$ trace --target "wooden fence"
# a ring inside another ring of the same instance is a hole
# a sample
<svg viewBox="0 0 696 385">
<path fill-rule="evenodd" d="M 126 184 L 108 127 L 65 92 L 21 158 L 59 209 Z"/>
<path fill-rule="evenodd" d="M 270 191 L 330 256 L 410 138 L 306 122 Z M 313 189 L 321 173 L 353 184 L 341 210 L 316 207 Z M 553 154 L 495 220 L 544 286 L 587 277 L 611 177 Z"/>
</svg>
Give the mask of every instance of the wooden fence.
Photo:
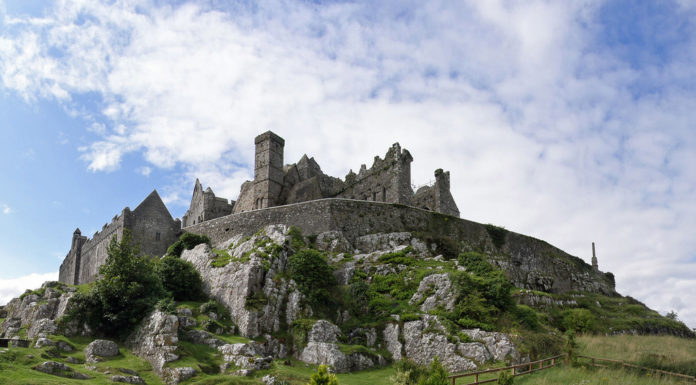
<svg viewBox="0 0 696 385">
<path fill-rule="evenodd" d="M 475 382 L 468 383 L 465 385 L 473 385 L 489 383 L 497 381 L 497 378 L 493 378 L 484 380 L 479 379 L 479 375 L 490 374 L 507 370 L 511 370 L 513 376 L 517 376 L 527 374 L 546 369 L 556 366 L 559 358 L 563 357 L 562 355 L 559 355 L 536 361 L 500 368 L 495 368 L 482 371 L 473 372 L 453 375 L 449 377 L 452 381 L 452 385 L 455 385 L 456 378 L 473 377 Z"/>
<path fill-rule="evenodd" d="M 601 364 L 602 362 L 619 366 L 619 365 L 623 368 L 629 368 L 667 375 L 696 382 L 696 377 L 683 374 L 679 373 L 670 372 L 657 369 L 649 368 L 636 365 L 619 360 L 600 358 L 581 355 L 575 356 L 579 359 L 585 359 L 590 360 L 589 365 L 597 367 L 608 367 L 608 365 Z"/>
</svg>

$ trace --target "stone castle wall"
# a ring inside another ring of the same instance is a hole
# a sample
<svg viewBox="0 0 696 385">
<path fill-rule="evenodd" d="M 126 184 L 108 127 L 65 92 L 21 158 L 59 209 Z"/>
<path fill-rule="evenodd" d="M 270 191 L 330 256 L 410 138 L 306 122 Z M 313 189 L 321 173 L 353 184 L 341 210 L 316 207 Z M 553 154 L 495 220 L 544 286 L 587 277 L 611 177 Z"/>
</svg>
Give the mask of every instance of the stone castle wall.
<svg viewBox="0 0 696 385">
<path fill-rule="evenodd" d="M 214 245 L 218 245 L 238 234 L 251 235 L 268 224 L 282 224 L 299 227 L 305 235 L 318 234 L 329 231 L 340 231 L 349 242 L 354 244 L 359 236 L 377 233 L 408 232 L 432 241 L 444 250 L 455 248 L 456 252 L 478 250 L 494 255 L 492 261 L 503 268 L 516 286 L 523 288 L 553 292 L 565 292 L 573 290 L 580 290 L 610 294 L 614 294 L 614 283 L 607 275 L 595 270 L 579 258 L 570 255 L 540 240 L 505 230 L 504 244 L 499 248 L 494 245 L 487 226 L 474 222 L 434 212 L 398 204 L 342 199 L 323 199 L 313 201 L 235 214 L 205 222 L 186 228 L 187 232 L 209 236 Z"/>
<path fill-rule="evenodd" d="M 98 274 L 99 267 L 104 264 L 107 258 L 107 249 L 111 241 L 115 237 L 117 241 L 121 240 L 126 229 L 131 232 L 133 241 L 139 246 L 141 254 L 153 256 L 160 256 L 164 254 L 169 246 L 176 241 L 180 233 L 181 221 L 173 219 L 155 191 L 154 191 L 132 212 L 127 206 L 119 215 L 114 217 L 111 223 L 104 225 L 101 231 L 95 232 L 92 238 L 82 237 L 77 230 L 73 237 L 73 242 L 70 250 L 62 264 L 59 271 L 59 282 L 71 284 L 81 284 L 94 281 Z"/>
</svg>

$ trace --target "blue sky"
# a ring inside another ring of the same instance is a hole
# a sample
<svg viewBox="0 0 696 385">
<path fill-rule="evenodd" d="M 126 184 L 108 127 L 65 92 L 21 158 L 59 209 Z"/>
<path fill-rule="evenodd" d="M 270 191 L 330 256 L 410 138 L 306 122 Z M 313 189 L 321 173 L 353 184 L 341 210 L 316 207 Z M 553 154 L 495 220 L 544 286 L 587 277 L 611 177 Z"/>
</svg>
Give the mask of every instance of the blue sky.
<svg viewBox="0 0 696 385">
<path fill-rule="evenodd" d="M 253 136 L 270 128 L 286 139 L 286 163 L 295 162 L 305 153 L 315 157 L 325 172 L 339 177 L 382 154 L 396 141 L 413 153 L 413 183 L 426 184 L 440 166 L 452 172 L 452 190 L 463 217 L 541 238 L 589 262 L 592 242 L 596 242 L 601 269 L 615 273 L 619 292 L 639 299 L 663 313 L 673 309 L 691 326 L 696 327 L 696 190 L 696 65 L 696 7 L 690 1 L 467 1 L 331 2 L 271 1 L 249 2 L 125 0 L 105 3 L 76 1 L 0 1 L 0 251 L 0 302 L 55 275 L 75 227 L 90 235 L 126 206 L 133 208 L 155 187 L 176 218 L 185 213 L 196 176 L 220 196 L 235 199 L 241 183 L 252 177 Z"/>
</svg>

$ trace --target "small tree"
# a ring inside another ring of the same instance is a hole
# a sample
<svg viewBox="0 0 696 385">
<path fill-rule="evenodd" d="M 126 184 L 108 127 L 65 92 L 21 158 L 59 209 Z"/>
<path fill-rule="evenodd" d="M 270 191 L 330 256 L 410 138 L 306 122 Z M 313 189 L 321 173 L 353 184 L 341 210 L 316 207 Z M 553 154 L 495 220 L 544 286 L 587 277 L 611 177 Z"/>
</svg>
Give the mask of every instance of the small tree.
<svg viewBox="0 0 696 385">
<path fill-rule="evenodd" d="M 331 373 L 328 373 L 328 369 L 326 365 L 320 365 L 315 373 L 311 377 L 309 383 L 306 385 L 339 385 L 338 379 L 336 375 Z"/>
<path fill-rule="evenodd" d="M 332 270 L 325 258 L 320 252 L 310 249 L 303 249 L 289 257 L 289 272 L 291 277 L 297 284 L 299 289 L 308 299 L 311 305 L 315 305 L 324 306 L 330 303 L 329 291 L 336 283 Z"/>
<path fill-rule="evenodd" d="M 678 320 L 678 316 L 676 312 L 674 310 L 670 310 L 665 316 L 667 318 L 671 320 L 677 321 Z"/>
<path fill-rule="evenodd" d="M 421 377 L 417 385 L 446 385 L 450 382 L 447 371 L 442 365 L 438 357 L 436 356 L 431 363 L 426 375 Z"/>
<path fill-rule="evenodd" d="M 156 267 L 157 274 L 162 281 L 163 286 L 171 295 L 174 300 L 179 301 L 193 300 L 195 301 L 203 299 L 205 296 L 202 289 L 202 281 L 199 273 L 191 263 L 182 259 L 172 256 L 166 256 L 157 262 Z"/>
<path fill-rule="evenodd" d="M 166 293 L 158 276 L 155 271 L 154 262 L 149 258 L 139 256 L 138 247 L 134 245 L 129 231 L 125 230 L 120 243 L 114 236 L 107 249 L 107 258 L 105 264 L 101 266 L 99 270 L 101 277 L 94 284 L 88 293 L 75 295 L 75 304 L 67 315 L 67 322 L 74 320 L 80 323 L 87 323 L 91 328 L 108 336 L 121 338 L 127 336 L 142 319 L 152 310 L 154 306 Z"/>
</svg>

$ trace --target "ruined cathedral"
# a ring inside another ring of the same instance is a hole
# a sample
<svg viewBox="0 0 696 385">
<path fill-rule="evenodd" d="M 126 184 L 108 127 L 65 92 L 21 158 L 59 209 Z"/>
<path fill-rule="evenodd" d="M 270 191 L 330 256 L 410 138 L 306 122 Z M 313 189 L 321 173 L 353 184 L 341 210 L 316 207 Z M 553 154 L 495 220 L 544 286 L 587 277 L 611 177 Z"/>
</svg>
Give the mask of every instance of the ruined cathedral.
<svg viewBox="0 0 696 385">
<path fill-rule="evenodd" d="M 90 238 L 83 236 L 78 228 L 74 233 L 71 248 L 60 267 L 59 280 L 64 283 L 80 284 L 96 280 L 98 269 L 106 260 L 106 248 L 112 238 L 121 239 L 125 230 L 131 231 L 143 254 L 153 256 L 160 256 L 166 253 L 167 248 L 188 227 L 225 216 L 232 216 L 245 212 L 265 209 L 321 199 L 345 199 L 400 204 L 459 217 L 459 211 L 450 192 L 450 173 L 439 169 L 434 172 L 435 180 L 433 186 L 424 186 L 414 192 L 411 186 L 411 154 L 397 143 L 390 147 L 383 159 L 376 155 L 370 169 L 363 164 L 358 173 L 351 171 L 342 179 L 326 175 L 315 160 L 305 155 L 297 163 L 284 164 L 284 139 L 269 130 L 255 138 L 254 180 L 243 182 L 237 201 L 232 201 L 216 196 L 210 187 L 204 189 L 200 182 L 196 179 L 190 206 L 181 221 L 172 217 L 155 190 L 145 200 L 132 211 L 127 207 L 108 224 Z"/>
</svg>

